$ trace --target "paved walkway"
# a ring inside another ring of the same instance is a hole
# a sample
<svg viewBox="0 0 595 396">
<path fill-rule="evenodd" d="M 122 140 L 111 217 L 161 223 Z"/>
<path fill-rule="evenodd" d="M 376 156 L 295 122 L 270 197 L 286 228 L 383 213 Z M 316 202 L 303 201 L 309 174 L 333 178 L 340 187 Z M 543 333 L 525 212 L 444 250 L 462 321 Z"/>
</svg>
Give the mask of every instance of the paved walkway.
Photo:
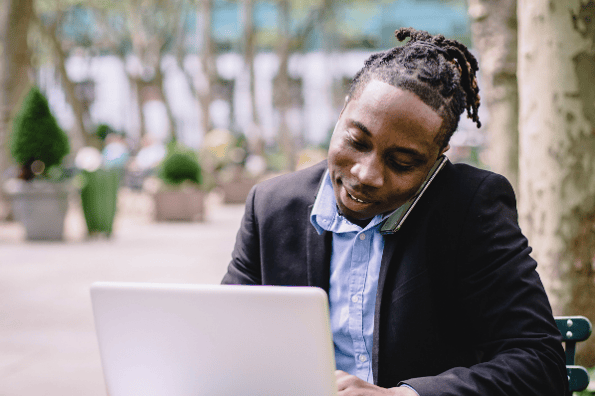
<svg viewBox="0 0 595 396">
<path fill-rule="evenodd" d="M 225 272 L 243 211 L 243 205 L 222 205 L 215 195 L 208 202 L 207 222 L 201 223 L 156 223 L 151 220 L 152 202 L 148 196 L 126 191 L 121 194 L 114 234 L 111 239 L 87 239 L 80 204 L 75 201 L 71 203 L 66 223 L 66 242 L 25 242 L 24 231 L 18 223 L 0 222 L 0 396 L 106 396 L 94 328 L 88 288 L 93 281 L 177 282 L 182 283 L 218 283 Z"/>
</svg>

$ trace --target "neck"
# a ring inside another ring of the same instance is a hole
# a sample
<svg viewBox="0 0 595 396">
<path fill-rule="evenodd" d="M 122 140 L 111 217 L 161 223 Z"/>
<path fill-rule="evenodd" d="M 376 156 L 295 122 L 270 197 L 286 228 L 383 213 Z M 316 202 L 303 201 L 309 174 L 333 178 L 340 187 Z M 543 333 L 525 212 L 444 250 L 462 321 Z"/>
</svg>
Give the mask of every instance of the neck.
<svg viewBox="0 0 595 396">
<path fill-rule="evenodd" d="M 366 227 L 370 222 L 373 218 L 363 219 L 356 219 L 346 215 L 342 212 L 338 206 L 337 207 L 337 212 L 352 223 L 361 227 L 362 229 Z"/>
<path fill-rule="evenodd" d="M 359 226 L 363 229 L 369 224 L 372 219 L 372 218 L 361 220 L 349 218 L 346 218 L 351 222 Z"/>
</svg>

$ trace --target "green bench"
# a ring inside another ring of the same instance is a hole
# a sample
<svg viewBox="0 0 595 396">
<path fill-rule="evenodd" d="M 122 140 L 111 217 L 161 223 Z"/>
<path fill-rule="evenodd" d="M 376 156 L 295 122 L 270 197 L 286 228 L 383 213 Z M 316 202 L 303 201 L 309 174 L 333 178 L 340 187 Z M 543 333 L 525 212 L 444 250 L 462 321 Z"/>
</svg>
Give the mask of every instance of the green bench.
<svg viewBox="0 0 595 396">
<path fill-rule="evenodd" d="M 569 388 L 571 392 L 580 391 L 586 389 L 589 384 L 589 375 L 586 369 L 583 367 L 575 365 L 575 359 L 576 343 L 588 339 L 592 331 L 592 326 L 589 320 L 583 316 L 556 316 L 555 320 L 559 330 L 561 332 L 565 348 L 567 372 L 569 383 Z"/>
</svg>

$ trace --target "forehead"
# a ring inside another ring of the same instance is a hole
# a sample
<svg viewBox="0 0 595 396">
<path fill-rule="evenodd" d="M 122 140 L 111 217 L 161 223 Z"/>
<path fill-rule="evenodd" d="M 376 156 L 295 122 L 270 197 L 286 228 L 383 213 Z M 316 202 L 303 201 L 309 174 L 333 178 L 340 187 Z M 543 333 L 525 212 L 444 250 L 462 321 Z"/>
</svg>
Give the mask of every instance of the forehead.
<svg viewBox="0 0 595 396">
<path fill-rule="evenodd" d="M 442 118 L 429 106 L 422 101 L 416 94 L 404 89 L 395 87 L 387 83 L 376 80 L 370 80 L 357 96 L 348 102 L 342 115 L 345 121 L 361 123 L 375 135 L 383 139 L 390 138 L 408 137 L 423 141 L 427 143 L 436 141 L 442 125 Z"/>
</svg>

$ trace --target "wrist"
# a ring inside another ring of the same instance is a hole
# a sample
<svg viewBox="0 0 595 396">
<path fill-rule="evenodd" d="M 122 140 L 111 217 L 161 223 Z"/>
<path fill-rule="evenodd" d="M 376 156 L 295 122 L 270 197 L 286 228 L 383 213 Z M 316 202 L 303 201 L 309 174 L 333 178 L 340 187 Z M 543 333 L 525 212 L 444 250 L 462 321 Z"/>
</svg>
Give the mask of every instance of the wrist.
<svg viewBox="0 0 595 396">
<path fill-rule="evenodd" d="M 412 387 L 402 385 L 397 387 L 389 389 L 394 393 L 391 393 L 395 396 L 419 396 L 419 395 Z"/>
</svg>

